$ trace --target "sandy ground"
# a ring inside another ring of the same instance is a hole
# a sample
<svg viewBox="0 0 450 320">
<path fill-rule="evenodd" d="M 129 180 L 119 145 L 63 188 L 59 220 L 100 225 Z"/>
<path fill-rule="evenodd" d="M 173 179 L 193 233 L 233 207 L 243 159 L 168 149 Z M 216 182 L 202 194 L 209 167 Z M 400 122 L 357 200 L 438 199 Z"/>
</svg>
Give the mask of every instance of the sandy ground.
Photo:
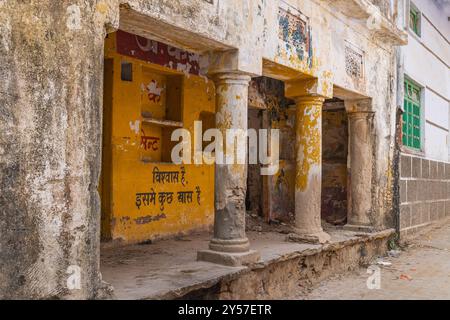
<svg viewBox="0 0 450 320">
<path fill-rule="evenodd" d="M 334 277 L 321 283 L 309 291 L 306 295 L 301 291 L 288 298 L 293 299 L 322 300 L 327 299 L 340 300 L 344 299 L 357 300 L 416 299 L 450 299 L 450 222 L 438 227 L 410 242 L 398 255 L 388 256 L 373 263 L 380 268 L 380 289 L 368 289 L 367 281 L 371 274 L 367 273 L 367 268 L 361 268 L 356 271 L 343 275 Z"/>
</svg>

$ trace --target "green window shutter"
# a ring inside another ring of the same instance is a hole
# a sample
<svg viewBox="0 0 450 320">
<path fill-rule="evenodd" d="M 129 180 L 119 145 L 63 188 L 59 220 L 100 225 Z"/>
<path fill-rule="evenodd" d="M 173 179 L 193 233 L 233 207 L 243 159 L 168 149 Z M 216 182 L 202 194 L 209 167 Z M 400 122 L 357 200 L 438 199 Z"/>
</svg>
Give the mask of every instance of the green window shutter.
<svg viewBox="0 0 450 320">
<path fill-rule="evenodd" d="M 414 33 L 420 36 L 420 12 L 414 8 L 411 8 L 410 11 L 410 16 L 409 20 L 410 28 L 411 29 L 415 32 Z"/>
<path fill-rule="evenodd" d="M 421 150 L 421 112 L 420 97 L 421 89 L 409 81 L 405 81 L 404 113 L 403 114 L 402 139 L 403 145 L 414 149 Z"/>
<path fill-rule="evenodd" d="M 405 99 L 404 104 L 404 108 L 402 128 L 402 139 L 403 145 L 407 146 L 408 144 L 407 127 L 407 107 L 407 103 Z"/>
</svg>

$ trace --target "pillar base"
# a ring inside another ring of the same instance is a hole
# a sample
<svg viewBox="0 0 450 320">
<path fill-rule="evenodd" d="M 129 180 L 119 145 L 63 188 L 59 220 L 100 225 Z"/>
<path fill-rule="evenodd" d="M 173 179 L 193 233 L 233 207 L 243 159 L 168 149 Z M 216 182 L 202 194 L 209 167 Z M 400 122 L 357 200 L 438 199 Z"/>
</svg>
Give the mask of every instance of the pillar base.
<svg viewBox="0 0 450 320">
<path fill-rule="evenodd" d="M 230 253 L 241 253 L 248 252 L 250 249 L 250 243 L 248 239 L 248 238 L 237 239 L 233 239 L 229 240 L 213 238 L 210 242 L 209 247 L 210 250 L 214 251 Z"/>
<path fill-rule="evenodd" d="M 321 232 L 310 234 L 303 234 L 293 233 L 289 234 L 286 238 L 286 241 L 293 242 L 305 243 L 316 244 L 324 244 L 330 242 L 331 238 L 331 236 L 325 232 Z"/>
<path fill-rule="evenodd" d="M 203 251 L 198 251 L 197 256 L 197 261 L 202 261 L 209 262 L 222 265 L 235 267 L 249 264 L 256 263 L 260 260 L 260 255 L 258 251 L 252 250 L 246 251 L 248 252 L 234 253 L 222 252 L 210 250 L 201 250 Z"/>
<path fill-rule="evenodd" d="M 371 233 L 375 232 L 375 228 L 371 226 L 359 225 L 349 224 L 345 224 L 347 225 L 344 225 L 343 229 L 347 231 L 362 232 L 367 233 Z"/>
</svg>

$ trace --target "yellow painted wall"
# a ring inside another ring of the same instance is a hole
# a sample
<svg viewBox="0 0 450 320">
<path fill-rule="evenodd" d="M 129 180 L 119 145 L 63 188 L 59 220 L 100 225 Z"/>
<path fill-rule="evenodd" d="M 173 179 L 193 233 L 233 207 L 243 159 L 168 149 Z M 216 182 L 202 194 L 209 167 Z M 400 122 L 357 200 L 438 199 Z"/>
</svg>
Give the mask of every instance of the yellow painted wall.
<svg viewBox="0 0 450 320">
<path fill-rule="evenodd" d="M 167 139 L 170 134 L 170 128 L 151 124 L 143 124 L 143 112 L 155 118 L 174 117 L 171 113 L 179 113 L 179 120 L 190 131 L 193 139 L 194 121 L 202 119 L 215 113 L 214 84 L 199 76 L 187 75 L 164 67 L 117 54 L 115 47 L 115 33 L 106 38 L 105 57 L 110 63 L 105 63 L 105 84 L 104 131 L 103 167 L 101 188 L 102 202 L 102 239 L 121 239 L 127 242 L 139 242 L 186 233 L 193 230 L 207 229 L 213 224 L 214 208 L 214 165 L 175 165 L 167 162 L 171 151 L 171 146 Z M 178 172 L 178 181 L 164 183 L 155 181 L 153 173 L 156 167 L 160 172 Z M 133 82 L 123 81 L 121 77 L 121 65 L 124 62 L 133 64 Z M 157 143 L 158 150 L 145 150 L 142 141 L 143 134 L 160 139 Z M 163 88 L 159 99 L 149 99 L 149 92 L 146 88 L 153 80 L 157 81 L 157 88 Z M 192 192 L 192 203 L 181 203 L 178 198 L 178 192 Z M 160 195 L 169 192 L 173 193 L 172 203 L 162 205 Z M 144 205 L 142 193 L 155 194 L 155 202 Z M 177 109 L 177 103 L 182 109 Z"/>
</svg>

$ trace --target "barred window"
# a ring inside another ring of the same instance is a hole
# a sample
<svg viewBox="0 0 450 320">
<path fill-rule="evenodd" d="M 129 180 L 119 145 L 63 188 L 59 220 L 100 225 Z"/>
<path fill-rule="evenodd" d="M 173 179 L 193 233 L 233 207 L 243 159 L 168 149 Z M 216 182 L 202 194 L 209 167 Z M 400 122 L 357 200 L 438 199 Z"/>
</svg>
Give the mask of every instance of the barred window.
<svg viewBox="0 0 450 320">
<path fill-rule="evenodd" d="M 421 149 L 421 105 L 420 101 L 421 93 L 421 89 L 409 81 L 405 81 L 404 113 L 403 114 L 402 140 L 404 145 L 411 148 L 419 150 Z"/>
</svg>

